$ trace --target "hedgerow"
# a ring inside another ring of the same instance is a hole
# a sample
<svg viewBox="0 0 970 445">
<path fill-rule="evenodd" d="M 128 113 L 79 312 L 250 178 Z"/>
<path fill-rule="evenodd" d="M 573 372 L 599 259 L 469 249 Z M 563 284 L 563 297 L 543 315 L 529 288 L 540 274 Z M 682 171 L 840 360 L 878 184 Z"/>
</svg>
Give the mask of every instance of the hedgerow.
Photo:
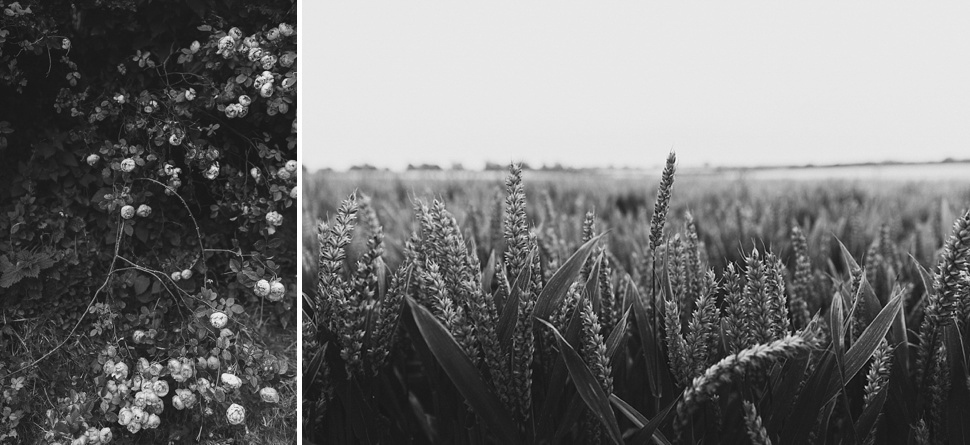
<svg viewBox="0 0 970 445">
<path fill-rule="evenodd" d="M 296 1 L 193 0 L 161 2 L 144 0 L 0 2 L 0 206 L 0 324 L 0 385 L 3 389 L 0 440 L 96 443 L 231 437 L 291 441 L 295 426 L 296 138 Z"/>
</svg>

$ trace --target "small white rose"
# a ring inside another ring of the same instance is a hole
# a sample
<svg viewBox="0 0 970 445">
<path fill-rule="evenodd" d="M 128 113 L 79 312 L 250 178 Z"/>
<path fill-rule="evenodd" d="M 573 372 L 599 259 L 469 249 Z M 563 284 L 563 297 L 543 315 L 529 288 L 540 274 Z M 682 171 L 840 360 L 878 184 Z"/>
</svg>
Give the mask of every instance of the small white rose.
<svg viewBox="0 0 970 445">
<path fill-rule="evenodd" d="M 265 297 L 269 295 L 271 288 L 270 283 L 264 279 L 260 279 L 254 286 L 254 292 L 257 296 L 261 297 Z"/>
<path fill-rule="evenodd" d="M 159 397 L 163 397 L 168 394 L 169 390 L 169 384 L 164 380 L 159 380 L 154 383 L 153 388 L 153 392 Z"/>
<path fill-rule="evenodd" d="M 288 171 L 292 173 L 292 172 L 296 172 L 297 168 L 298 168 L 298 164 L 296 160 L 290 160 L 288 161 L 287 161 L 284 168 Z"/>
<path fill-rule="evenodd" d="M 240 388 L 242 384 L 242 380 L 238 377 L 233 374 L 229 373 L 222 373 L 221 376 L 221 380 L 223 383 L 231 388 L 236 389 Z"/>
<path fill-rule="evenodd" d="M 91 155 L 87 156 L 86 161 L 90 166 L 95 166 L 100 159 L 100 156 L 96 154 L 89 154 Z"/>
<path fill-rule="evenodd" d="M 172 272 L 171 277 L 172 280 L 175 281 L 179 281 L 181 278 L 181 272 L 179 271 L 174 271 L 176 272 Z"/>
<path fill-rule="evenodd" d="M 274 91 L 274 86 L 273 82 L 267 82 L 260 87 L 260 95 L 265 98 L 268 98 L 272 96 Z"/>
<path fill-rule="evenodd" d="M 280 34 L 284 36 L 292 36 L 295 32 L 295 31 L 292 25 L 286 23 L 282 23 L 278 26 Z"/>
<path fill-rule="evenodd" d="M 145 204 L 141 204 L 138 208 L 136 212 L 139 217 L 147 217 L 150 215 L 152 211 L 151 207 Z"/>
<path fill-rule="evenodd" d="M 276 302 L 280 301 L 285 293 L 285 286 L 279 281 L 274 281 L 271 285 L 269 296 L 269 300 Z"/>
<path fill-rule="evenodd" d="M 266 54 L 261 57 L 260 62 L 261 66 L 264 70 L 268 70 L 272 69 L 275 65 L 277 61 L 277 57 L 271 54 Z"/>
<path fill-rule="evenodd" d="M 292 66 L 296 60 L 297 55 L 293 52 L 288 52 L 280 56 L 279 62 L 282 67 L 287 68 Z"/>
<path fill-rule="evenodd" d="M 114 370 L 113 368 L 112 376 L 117 380 L 123 380 L 127 379 L 129 371 L 128 365 L 122 362 L 121 362 L 114 365 Z"/>
<path fill-rule="evenodd" d="M 133 421 L 127 425 L 127 428 L 129 432 L 134 434 L 141 430 L 141 423 Z"/>
<path fill-rule="evenodd" d="M 205 173 L 206 178 L 210 180 L 214 180 L 218 176 L 220 169 L 218 162 L 214 162 L 208 169 Z"/>
<path fill-rule="evenodd" d="M 130 205 L 126 205 L 121 208 L 121 215 L 123 219 L 130 219 L 134 216 L 136 212 L 134 207 Z"/>
<path fill-rule="evenodd" d="M 123 426 L 127 426 L 134 418 L 134 416 L 131 409 L 126 407 L 121 409 L 118 415 L 118 423 Z"/>
<path fill-rule="evenodd" d="M 269 387 L 265 387 L 260 390 L 259 394 L 263 401 L 269 403 L 278 403 L 280 399 L 279 395 L 276 389 Z"/>
<path fill-rule="evenodd" d="M 280 226 L 283 221 L 283 216 L 276 211 L 272 211 L 267 213 L 265 218 L 268 223 L 273 226 Z"/>
<path fill-rule="evenodd" d="M 175 133 L 174 132 L 171 136 L 170 134 L 169 141 L 170 145 L 177 146 L 181 145 L 181 144 L 183 140 L 183 136 L 179 134 Z"/>
<path fill-rule="evenodd" d="M 296 186 L 294 186 L 291 190 L 289 194 L 289 195 L 292 199 L 296 199 L 298 194 L 298 187 Z"/>
<path fill-rule="evenodd" d="M 181 276 L 182 280 L 187 280 L 192 278 L 193 274 L 192 270 L 188 269 L 184 269 L 181 273 Z"/>
<path fill-rule="evenodd" d="M 100 430 L 99 435 L 99 439 L 101 444 L 105 445 L 109 443 L 112 439 L 113 435 L 110 428 L 105 427 Z"/>
<path fill-rule="evenodd" d="M 226 414 L 228 422 L 233 425 L 238 425 L 244 422 L 245 418 L 245 409 L 240 405 L 233 403 L 227 410 Z"/>
<path fill-rule="evenodd" d="M 266 36 L 267 40 L 272 41 L 273 41 L 277 40 L 280 36 L 280 30 L 275 27 L 270 29 L 266 32 Z"/>
<path fill-rule="evenodd" d="M 227 323 L 228 317 L 225 313 L 216 311 L 218 312 L 213 312 L 210 316 L 210 323 L 214 328 L 219 329 L 223 328 Z"/>
<path fill-rule="evenodd" d="M 238 103 L 243 106 L 246 107 L 250 106 L 252 102 L 251 98 L 247 95 L 240 95 L 238 99 Z"/>
<path fill-rule="evenodd" d="M 151 415 L 150 413 L 148 420 L 145 425 L 145 427 L 149 429 L 153 429 L 157 428 L 160 424 L 160 417 L 156 414 L 152 413 Z"/>
<path fill-rule="evenodd" d="M 125 158 L 127 159 L 122 160 L 120 165 L 122 171 L 127 173 L 133 171 L 136 165 L 134 160 L 130 158 Z"/>
</svg>

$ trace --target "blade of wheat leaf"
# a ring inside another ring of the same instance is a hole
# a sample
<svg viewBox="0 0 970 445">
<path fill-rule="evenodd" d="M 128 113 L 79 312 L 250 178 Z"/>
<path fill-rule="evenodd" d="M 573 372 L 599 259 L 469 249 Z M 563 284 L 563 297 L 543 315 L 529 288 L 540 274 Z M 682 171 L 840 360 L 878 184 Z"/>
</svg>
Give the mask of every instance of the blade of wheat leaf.
<svg viewBox="0 0 970 445">
<path fill-rule="evenodd" d="M 871 322 L 877 315 L 883 304 L 878 298 L 872 285 L 863 273 L 860 288 L 860 298 L 864 307 L 863 318 L 866 322 Z"/>
<path fill-rule="evenodd" d="M 810 353 L 806 352 L 789 359 L 781 368 L 780 377 L 774 381 L 771 391 L 763 396 L 773 398 L 772 409 L 764 411 L 763 416 L 767 427 L 772 433 L 778 430 L 785 416 L 791 409 L 792 405 L 795 401 L 801 383 L 809 366 Z"/>
<path fill-rule="evenodd" d="M 518 318 L 518 309 L 524 287 L 531 281 L 532 267 L 524 267 L 512 285 L 510 296 L 505 303 L 497 327 L 497 335 L 501 346 L 506 349 L 510 348 L 515 322 Z M 534 249 L 528 256 L 525 264 L 531 264 L 536 253 Z"/>
<path fill-rule="evenodd" d="M 843 261 L 849 271 L 859 270 L 861 267 L 843 243 L 837 238 L 835 238 L 839 245 Z"/>
<path fill-rule="evenodd" d="M 614 444 L 623 445 L 622 436 L 618 424 L 606 394 L 578 353 L 562 336 L 552 324 L 544 320 L 539 320 L 551 330 L 554 335 L 570 376 L 578 392 L 586 404 L 606 429 Z"/>
<path fill-rule="evenodd" d="M 445 327 L 426 309 L 409 297 L 407 301 L 421 335 L 445 372 L 471 407 L 480 418 L 487 423 L 493 432 L 514 444 L 522 443 L 517 427 L 497 396 L 488 390 L 477 369 Z"/>
<path fill-rule="evenodd" d="M 593 309 L 595 313 L 600 313 L 601 301 L 602 298 L 599 283 L 599 278 L 602 254 L 593 260 L 593 265 L 588 278 L 585 284 L 585 291 L 590 297 Z"/>
<path fill-rule="evenodd" d="M 934 279 L 933 274 L 920 264 L 918 260 L 910 254 L 909 256 L 913 263 L 919 273 L 924 289 L 927 294 L 931 294 L 933 291 L 933 285 Z"/>
<path fill-rule="evenodd" d="M 836 405 L 837 401 L 834 400 L 825 405 L 822 411 L 822 413 L 818 430 L 818 437 L 827 437 L 827 433 L 829 424 L 834 410 Z"/>
<path fill-rule="evenodd" d="M 814 423 L 805 419 L 815 418 L 831 399 L 825 395 L 825 391 L 829 382 L 838 379 L 834 357 L 831 348 L 824 352 L 820 361 L 808 378 L 803 388 L 800 392 L 792 409 L 787 415 L 785 424 L 780 437 L 779 443 L 791 444 L 795 445 L 805 443 Z"/>
<path fill-rule="evenodd" d="M 656 340 L 653 334 L 655 332 L 643 301 L 636 286 L 632 287 L 634 297 L 632 303 L 638 332 L 641 345 L 641 350 L 647 372 L 646 376 L 651 393 L 654 398 L 658 399 L 662 397 L 662 387 L 659 379 L 664 364 L 656 346 Z"/>
<path fill-rule="evenodd" d="M 577 394 L 575 390 L 570 390 L 567 397 L 563 400 L 566 409 L 563 415 L 557 419 L 558 426 L 554 434 L 551 438 L 550 443 L 563 443 L 567 434 L 576 427 L 577 423 L 582 421 L 582 415 L 586 413 L 588 407 Z"/>
<path fill-rule="evenodd" d="M 855 424 L 855 433 L 857 438 L 866 438 L 873 430 L 877 426 L 876 423 L 878 419 L 889 393 L 888 385 L 880 390 L 870 404 L 865 407 Z"/>
<path fill-rule="evenodd" d="M 556 416 L 564 396 L 562 388 L 566 386 L 568 371 L 564 362 L 560 360 L 556 360 L 551 373 L 549 375 L 545 399 L 539 412 L 537 428 L 537 437 L 547 437 L 548 432 L 561 420 Z M 566 328 L 565 339 L 571 343 L 578 342 L 581 328 L 581 311 L 575 310 L 571 316 Z M 582 307 L 585 303 L 586 295 L 582 293 L 576 307 Z"/>
<path fill-rule="evenodd" d="M 673 409 L 679 401 L 680 397 L 676 398 L 665 408 L 656 415 L 653 419 L 649 419 L 629 404 L 615 395 L 610 394 L 610 402 L 614 404 L 639 430 L 629 439 L 628 445 L 642 445 L 647 443 L 651 438 L 663 444 L 669 444 L 669 441 L 658 429 L 661 424 L 666 421 L 669 415 L 674 411 Z"/>
<path fill-rule="evenodd" d="M 606 356 L 612 359 L 615 357 L 615 353 L 619 350 L 622 343 L 626 338 L 625 331 L 630 311 L 628 308 L 609 335 L 605 343 L 606 347 Z"/>
<path fill-rule="evenodd" d="M 494 250 L 490 252 L 488 260 L 482 272 L 482 288 L 485 293 L 490 293 L 492 288 L 492 282 L 493 282 L 496 264 L 496 258 Z"/>
<path fill-rule="evenodd" d="M 381 416 L 367 402 L 368 398 L 364 397 L 361 390 L 353 378 L 335 386 L 337 398 L 342 402 L 347 417 L 346 421 L 354 432 L 357 438 L 365 444 L 378 444 L 382 442 L 378 432 L 385 428 L 375 428 Z"/>
<path fill-rule="evenodd" d="M 879 343 L 885 336 L 902 307 L 903 293 L 901 289 L 892 296 L 889 301 L 845 354 L 845 376 L 847 381 L 852 379 L 866 363 L 872 355 Z"/>
<path fill-rule="evenodd" d="M 418 424 L 422 431 L 423 431 L 430 442 L 435 443 L 437 438 L 434 427 L 429 416 L 426 413 L 420 401 L 414 393 L 409 391 L 408 394 L 408 400 L 416 419 L 418 419 Z"/>
<path fill-rule="evenodd" d="M 845 327 L 843 324 L 845 319 L 843 301 L 840 293 L 837 293 L 832 299 L 831 308 L 829 313 L 830 317 L 830 327 L 832 334 L 832 349 L 836 364 L 836 375 L 838 378 L 837 382 L 840 389 L 845 387 L 847 381 L 845 373 L 844 358 L 843 353 L 844 343 Z"/>
<path fill-rule="evenodd" d="M 812 417 L 822 411 L 823 407 L 830 403 L 842 388 L 841 382 L 843 377 L 839 375 L 834 354 L 830 349 L 812 373 L 796 401 L 789 415 L 779 442 L 797 444 L 805 442 L 812 423 L 799 420 Z M 901 308 L 902 294 L 895 294 L 844 356 L 844 379 L 849 382 L 859 371 L 872 355 L 881 340 L 885 336 L 898 312 Z"/>
<path fill-rule="evenodd" d="M 536 302 L 533 314 L 538 319 L 545 320 L 549 318 L 556 308 L 560 307 L 570 286 L 576 279 L 584 263 L 597 243 L 606 233 L 597 236 L 585 243 L 555 272 L 541 292 Z"/>
<path fill-rule="evenodd" d="M 970 435 L 970 427 L 964 419 L 970 418 L 970 397 L 967 386 L 966 379 L 960 378 L 951 379 L 950 397 L 948 397 L 947 418 L 948 435 L 952 443 L 967 443 L 967 439 Z M 949 324 L 944 328 L 944 332 L 949 362 L 951 367 L 950 376 L 967 376 L 967 368 L 963 338 L 958 324 Z"/>
</svg>

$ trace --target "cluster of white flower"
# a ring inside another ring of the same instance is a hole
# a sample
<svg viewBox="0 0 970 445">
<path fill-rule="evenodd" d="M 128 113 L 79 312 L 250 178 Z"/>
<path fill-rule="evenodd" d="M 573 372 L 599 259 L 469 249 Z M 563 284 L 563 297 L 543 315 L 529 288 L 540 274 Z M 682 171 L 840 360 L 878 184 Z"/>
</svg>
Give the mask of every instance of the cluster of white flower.
<svg viewBox="0 0 970 445">
<path fill-rule="evenodd" d="M 99 430 L 94 427 L 89 427 L 82 435 L 72 441 L 70 445 L 106 445 L 112 440 L 113 436 L 110 428 L 104 427 Z"/>
<path fill-rule="evenodd" d="M 192 269 L 185 269 L 181 271 L 175 271 L 171 273 L 171 279 L 174 281 L 184 280 L 188 280 L 192 278 L 193 274 Z"/>
<path fill-rule="evenodd" d="M 267 298 L 271 301 L 276 302 L 281 300 L 285 293 L 285 286 L 277 278 L 270 282 L 264 279 L 260 279 L 254 286 L 253 290 L 256 295 L 263 298 Z"/>
<path fill-rule="evenodd" d="M 279 213 L 275 211 L 271 211 L 266 214 L 265 218 L 267 222 L 272 226 L 280 226 L 283 221 L 283 216 Z"/>
<path fill-rule="evenodd" d="M 234 118 L 242 118 L 248 115 L 249 110 L 249 106 L 252 102 L 250 97 L 246 95 L 240 95 L 237 102 L 226 106 L 225 111 L 226 116 L 231 119 Z"/>
<path fill-rule="evenodd" d="M 182 184 L 180 177 L 182 171 L 181 168 L 175 167 L 168 163 L 165 163 L 159 171 L 159 176 L 169 176 L 168 183 L 167 182 L 168 188 L 164 191 L 168 195 L 174 194 L 173 190 L 177 190 Z"/>
<path fill-rule="evenodd" d="M 147 359 L 142 358 L 136 363 L 137 372 L 128 379 L 128 366 L 123 362 L 115 363 L 111 358 L 104 363 L 104 373 L 113 379 L 108 381 L 102 393 L 102 409 L 108 411 L 114 406 L 120 407 L 118 418 L 119 424 L 126 427 L 130 432 L 134 433 L 144 429 L 153 429 L 159 427 L 161 419 L 158 415 L 165 409 L 161 398 L 167 395 L 170 389 L 167 381 L 160 379 L 163 374 L 163 367 L 158 363 L 149 363 Z M 188 373 L 173 373 L 172 377 L 183 381 L 192 375 L 190 368 Z M 177 359 L 176 364 L 182 364 Z"/>
<path fill-rule="evenodd" d="M 207 179 L 212 180 L 216 179 L 218 177 L 220 170 L 220 166 L 218 161 L 214 161 L 209 167 L 204 174 Z"/>
<path fill-rule="evenodd" d="M 126 205 L 121 208 L 121 214 L 122 218 L 128 220 L 134 217 L 136 214 L 140 217 L 146 217 L 150 216 L 152 210 L 151 207 L 145 204 L 141 204 L 137 209 L 131 205 Z"/>
<path fill-rule="evenodd" d="M 135 169 L 136 165 L 135 161 L 131 158 L 126 158 L 120 162 L 120 168 L 122 172 L 129 173 Z"/>
</svg>

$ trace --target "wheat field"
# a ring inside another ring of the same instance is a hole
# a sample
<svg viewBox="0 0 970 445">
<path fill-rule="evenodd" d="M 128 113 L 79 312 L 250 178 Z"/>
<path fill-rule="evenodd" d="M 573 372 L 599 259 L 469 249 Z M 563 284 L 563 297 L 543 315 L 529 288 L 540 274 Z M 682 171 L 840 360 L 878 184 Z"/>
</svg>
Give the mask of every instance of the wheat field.
<svg viewBox="0 0 970 445">
<path fill-rule="evenodd" d="M 870 443 L 928 444 L 965 443 L 970 403 L 967 362 L 970 307 L 970 212 L 970 183 L 736 181 L 679 173 L 673 152 L 656 176 L 534 172 L 513 164 L 505 173 L 449 172 L 419 175 L 367 172 L 306 174 L 303 194 L 304 438 L 321 443 L 559 444 Z"/>
</svg>

